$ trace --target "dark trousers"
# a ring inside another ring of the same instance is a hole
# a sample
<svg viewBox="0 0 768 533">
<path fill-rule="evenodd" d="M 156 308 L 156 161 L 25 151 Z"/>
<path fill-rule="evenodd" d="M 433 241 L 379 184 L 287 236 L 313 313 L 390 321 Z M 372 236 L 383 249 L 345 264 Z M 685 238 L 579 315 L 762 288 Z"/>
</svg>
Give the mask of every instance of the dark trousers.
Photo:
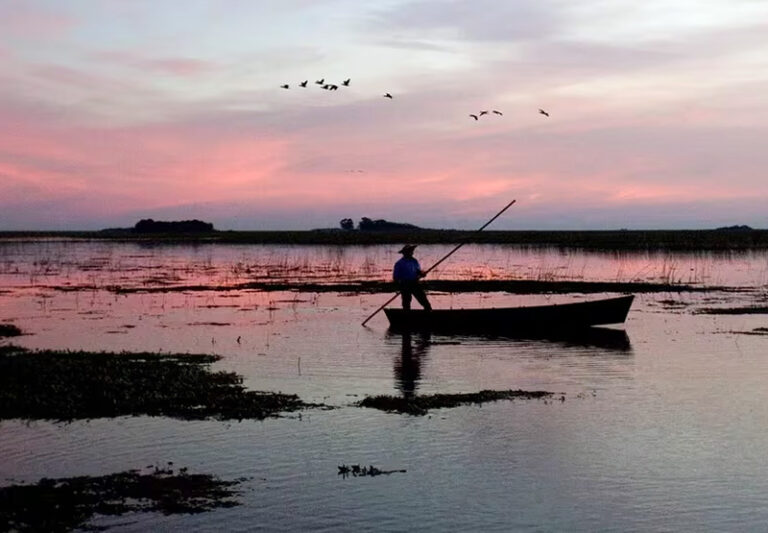
<svg viewBox="0 0 768 533">
<path fill-rule="evenodd" d="M 402 300 L 402 308 L 409 311 L 411 307 L 412 296 L 417 300 L 425 310 L 431 310 L 432 308 L 430 303 L 424 291 L 417 280 L 412 282 L 400 282 L 400 289 Z"/>
</svg>

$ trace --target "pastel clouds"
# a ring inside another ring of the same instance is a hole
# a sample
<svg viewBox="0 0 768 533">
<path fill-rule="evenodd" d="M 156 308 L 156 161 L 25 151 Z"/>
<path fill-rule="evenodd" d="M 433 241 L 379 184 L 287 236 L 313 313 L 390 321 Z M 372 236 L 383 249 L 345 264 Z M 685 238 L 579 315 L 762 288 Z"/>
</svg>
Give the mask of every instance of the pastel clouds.
<svg viewBox="0 0 768 533">
<path fill-rule="evenodd" d="M 114 67 L 126 67 L 136 71 L 147 71 L 162 74 L 190 77 L 199 76 L 215 70 L 219 67 L 216 63 L 197 58 L 187 57 L 175 57 L 171 56 L 149 57 L 117 51 L 98 53 L 93 59 L 98 62 L 109 63 Z"/>
<path fill-rule="evenodd" d="M 6 36 L 22 37 L 26 39 L 32 39 L 44 36 L 60 35 L 73 29 L 76 25 L 76 18 L 50 4 L 46 5 L 22 0 L 5 0 L 0 6 L 0 27 Z"/>
<path fill-rule="evenodd" d="M 709 227 L 714 219 L 765 227 L 768 215 L 758 206 L 768 198 L 765 114 L 768 110 L 768 59 L 763 53 L 762 3 L 709 0 L 703 5 L 681 2 L 669 10 L 656 0 L 645 4 L 543 1 L 509 2 L 453 0 L 386 1 L 374 7 L 343 0 L 282 4 L 197 2 L 193 5 L 107 2 L 87 11 L 80 3 L 6 2 L 0 9 L 0 30 L 9 29 L 13 21 L 38 33 L 35 43 L 17 31 L 0 52 L 0 122 L 9 126 L 0 130 L 0 229 L 67 227 L 95 228 L 135 222 L 134 217 L 213 216 L 217 227 L 302 228 L 335 225 L 342 216 L 400 219 L 426 226 L 470 227 L 514 197 L 520 202 L 508 227 L 659 227 L 671 223 L 691 227 Z M 351 77 L 352 85 L 330 92 L 313 82 L 323 77 L 334 84 Z M 502 109 L 503 117 L 489 115 L 476 122 L 467 116 L 483 109 Z M 716 210 L 723 198 L 731 202 L 727 211 Z M 550 111 L 548 119 L 537 112 L 540 106 Z"/>
</svg>

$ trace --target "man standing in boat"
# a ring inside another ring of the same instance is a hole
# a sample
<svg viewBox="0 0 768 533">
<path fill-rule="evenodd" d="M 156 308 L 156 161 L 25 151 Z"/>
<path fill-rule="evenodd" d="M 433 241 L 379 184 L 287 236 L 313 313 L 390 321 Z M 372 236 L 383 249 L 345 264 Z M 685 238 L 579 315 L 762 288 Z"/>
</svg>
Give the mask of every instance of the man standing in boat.
<svg viewBox="0 0 768 533">
<path fill-rule="evenodd" d="M 419 283 L 419 279 L 426 275 L 413 255 L 416 245 L 407 244 L 399 251 L 403 256 L 394 264 L 393 277 L 394 281 L 398 283 L 402 298 L 402 307 L 406 310 L 410 310 L 412 297 L 415 297 L 425 310 L 430 311 L 432 307 L 424 291 Z"/>
</svg>

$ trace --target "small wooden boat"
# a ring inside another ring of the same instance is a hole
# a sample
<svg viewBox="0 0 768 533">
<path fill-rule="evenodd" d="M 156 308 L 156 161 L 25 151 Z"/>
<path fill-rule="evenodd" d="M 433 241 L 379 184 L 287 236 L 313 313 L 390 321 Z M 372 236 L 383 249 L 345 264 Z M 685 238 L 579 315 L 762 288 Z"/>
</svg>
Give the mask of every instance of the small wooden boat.
<svg viewBox="0 0 768 533">
<path fill-rule="evenodd" d="M 469 309 L 458 309 L 454 310 L 436 309 L 431 311 L 388 308 L 384 310 L 393 331 L 401 331 L 482 332 L 510 333 L 520 332 L 572 331 L 599 325 L 624 323 L 634 298 L 634 294 L 614 298 L 582 302 L 551 305 L 505 308 Z"/>
</svg>

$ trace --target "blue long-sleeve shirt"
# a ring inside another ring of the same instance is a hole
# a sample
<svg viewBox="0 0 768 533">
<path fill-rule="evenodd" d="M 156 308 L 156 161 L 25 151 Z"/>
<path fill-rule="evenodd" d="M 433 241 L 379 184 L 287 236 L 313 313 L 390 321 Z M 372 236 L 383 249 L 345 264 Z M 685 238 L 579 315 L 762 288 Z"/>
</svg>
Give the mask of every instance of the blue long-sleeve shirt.
<svg viewBox="0 0 768 533">
<path fill-rule="evenodd" d="M 414 257 L 403 257 L 394 264 L 393 277 L 394 281 L 399 282 L 415 281 L 419 279 L 421 270 L 419 263 Z"/>
</svg>

